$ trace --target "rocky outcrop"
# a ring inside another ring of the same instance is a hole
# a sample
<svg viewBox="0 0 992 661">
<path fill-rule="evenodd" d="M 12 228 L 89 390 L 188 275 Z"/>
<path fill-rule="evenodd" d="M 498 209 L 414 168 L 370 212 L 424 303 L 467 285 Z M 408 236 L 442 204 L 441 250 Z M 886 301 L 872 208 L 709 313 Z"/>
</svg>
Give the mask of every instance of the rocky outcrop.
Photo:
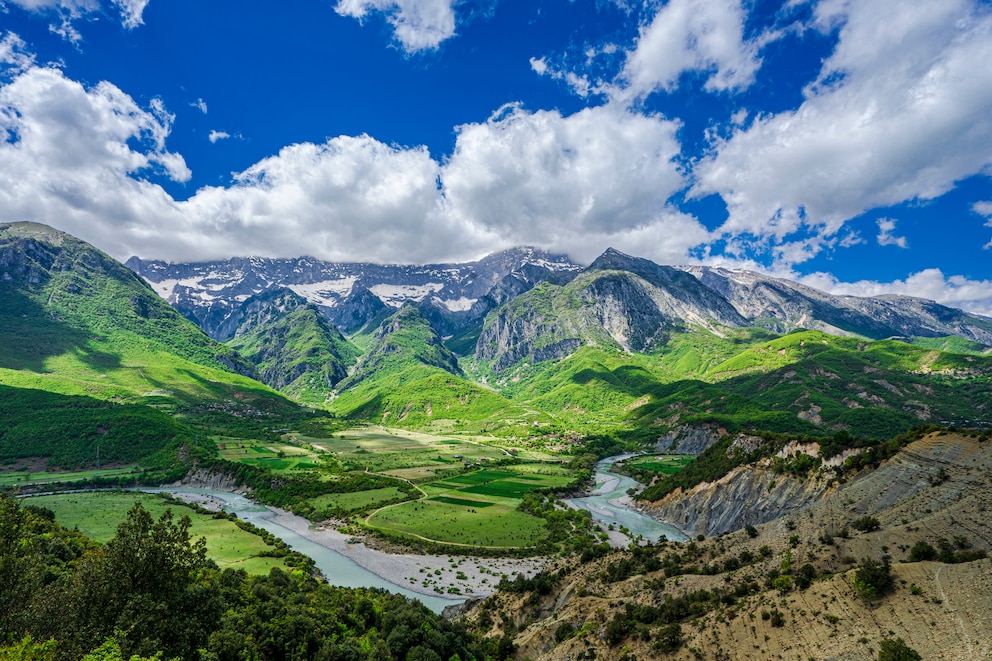
<svg viewBox="0 0 992 661">
<path fill-rule="evenodd" d="M 658 520 L 671 523 L 691 536 L 700 535 L 712 536 L 738 530 L 748 525 L 757 525 L 804 509 L 817 502 L 827 492 L 827 481 L 815 478 L 801 479 L 778 475 L 761 468 L 743 466 L 735 469 L 716 482 L 702 483 L 687 491 L 677 490 L 661 500 L 644 506 L 645 511 Z"/>
<path fill-rule="evenodd" d="M 904 296 L 854 297 L 833 295 L 801 284 L 748 271 L 698 266 L 679 267 L 696 277 L 704 285 L 723 296 L 735 309 L 753 325 L 784 333 L 800 328 L 823 331 L 834 334 L 854 334 L 876 339 L 894 337 L 927 337 L 960 336 L 985 345 L 992 345 L 992 320 L 941 305 L 930 300 Z"/>
<path fill-rule="evenodd" d="M 693 426 L 683 425 L 673 430 L 668 434 L 658 439 L 657 448 L 659 452 L 667 452 L 688 455 L 699 455 L 712 445 L 718 441 L 725 431 L 718 427 L 710 425 Z"/>
</svg>

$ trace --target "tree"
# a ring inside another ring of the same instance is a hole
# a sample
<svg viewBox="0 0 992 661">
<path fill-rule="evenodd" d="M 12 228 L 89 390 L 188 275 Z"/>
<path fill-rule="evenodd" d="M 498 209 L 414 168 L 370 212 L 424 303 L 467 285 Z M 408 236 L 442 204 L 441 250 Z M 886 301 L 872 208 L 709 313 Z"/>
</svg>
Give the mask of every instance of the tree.
<svg viewBox="0 0 992 661">
<path fill-rule="evenodd" d="M 910 562 L 929 561 L 935 560 L 937 557 L 937 550 L 930 544 L 923 540 L 919 540 L 911 547 L 909 558 Z"/>
<path fill-rule="evenodd" d="M 869 600 L 890 592 L 894 587 L 895 581 L 891 574 L 891 568 L 887 557 L 882 560 L 864 559 L 855 575 L 854 586 L 859 595 Z"/>
<path fill-rule="evenodd" d="M 191 522 L 187 516 L 175 521 L 170 509 L 156 521 L 139 503 L 132 508 L 112 539 L 101 550 L 86 557 L 79 563 L 69 590 L 70 611 L 75 617 L 68 618 L 57 638 L 66 642 L 66 649 L 59 652 L 76 658 L 120 632 L 115 638 L 125 656 L 136 654 L 150 656 L 161 650 L 168 657 L 195 658 L 197 649 L 205 644 L 210 631 L 215 628 L 223 609 L 217 590 L 207 584 L 204 572 L 211 565 L 207 562 L 205 539 L 192 541 L 189 532 Z"/>
<path fill-rule="evenodd" d="M 910 647 L 900 638 L 894 639 L 883 639 L 880 643 L 880 648 L 878 657 L 878 661 L 921 661 L 921 655 Z"/>
</svg>

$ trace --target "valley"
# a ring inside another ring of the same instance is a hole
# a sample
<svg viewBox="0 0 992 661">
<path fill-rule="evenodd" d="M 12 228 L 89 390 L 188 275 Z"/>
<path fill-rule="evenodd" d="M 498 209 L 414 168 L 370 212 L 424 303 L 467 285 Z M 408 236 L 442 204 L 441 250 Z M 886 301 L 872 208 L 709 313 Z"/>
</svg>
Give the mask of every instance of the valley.
<svg viewBox="0 0 992 661">
<path fill-rule="evenodd" d="M 302 581 L 319 568 L 331 581 L 346 580 L 350 565 L 312 563 L 272 539 L 285 535 L 331 563 L 352 559 L 371 574 L 365 587 L 410 589 L 408 595 L 466 602 L 460 623 L 495 658 L 736 658 L 800 654 L 804 658 L 872 658 L 882 639 L 898 635 L 916 649 L 989 650 L 982 627 L 992 607 L 975 595 L 965 622 L 948 587 L 982 580 L 992 535 L 984 517 L 992 419 L 992 320 L 918 299 L 841 297 L 748 272 L 660 265 L 610 249 L 587 267 L 533 248 L 505 251 L 472 263 L 416 267 L 253 259 L 185 265 L 129 259 L 131 271 L 93 247 L 45 225 L 0 224 L 0 343 L 0 488 L 25 498 L 63 525 L 109 545 L 136 501 L 158 518 L 168 502 L 120 489 L 162 487 L 208 503 L 233 497 L 258 531 L 194 507 L 190 535 L 206 537 L 206 554 L 220 571 L 242 567 L 251 575 L 286 572 Z M 896 578 L 880 594 L 864 595 L 857 572 L 880 564 Z M 623 475 L 600 483 L 608 497 L 586 502 L 607 464 Z"/>
</svg>

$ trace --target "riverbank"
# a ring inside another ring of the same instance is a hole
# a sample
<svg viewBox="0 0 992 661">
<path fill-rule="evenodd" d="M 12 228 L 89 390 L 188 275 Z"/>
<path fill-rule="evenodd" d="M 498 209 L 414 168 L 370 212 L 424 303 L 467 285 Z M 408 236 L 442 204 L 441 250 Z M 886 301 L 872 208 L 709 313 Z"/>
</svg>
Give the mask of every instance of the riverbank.
<svg viewBox="0 0 992 661">
<path fill-rule="evenodd" d="M 616 549 L 645 541 L 656 542 L 663 538 L 674 541 L 687 541 L 687 535 L 674 525 L 656 519 L 638 505 L 628 493 L 644 487 L 630 477 L 609 470 L 614 463 L 636 455 L 626 454 L 603 459 L 596 464 L 595 486 L 586 497 L 567 498 L 564 502 L 571 508 L 587 510 L 606 533 L 610 545 Z"/>
<path fill-rule="evenodd" d="M 344 534 L 329 526 L 315 526 L 307 519 L 275 507 L 267 507 L 268 513 L 260 516 L 268 523 L 291 532 L 313 543 L 347 558 L 365 570 L 396 586 L 421 595 L 454 599 L 488 596 L 493 593 L 504 575 L 512 579 L 519 574 L 529 577 L 536 575 L 549 560 L 544 558 L 517 559 L 448 555 L 426 555 L 389 553 L 368 547 L 360 538 Z M 196 503 L 208 509 L 219 510 L 226 503 L 223 499 L 211 494 L 186 491 L 178 488 L 167 490 L 178 498 Z M 335 577 L 329 576 L 329 580 L 333 583 Z"/>
</svg>

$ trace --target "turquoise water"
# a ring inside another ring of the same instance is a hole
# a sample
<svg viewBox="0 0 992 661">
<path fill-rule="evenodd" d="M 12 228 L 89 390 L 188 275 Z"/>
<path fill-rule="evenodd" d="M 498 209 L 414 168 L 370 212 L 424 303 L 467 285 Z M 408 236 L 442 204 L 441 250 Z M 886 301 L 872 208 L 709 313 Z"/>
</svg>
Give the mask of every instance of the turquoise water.
<svg viewBox="0 0 992 661">
<path fill-rule="evenodd" d="M 183 488 L 179 489 L 159 489 L 147 491 L 167 491 L 171 493 L 192 493 L 212 496 L 225 502 L 222 509 L 271 533 L 286 542 L 291 548 L 312 558 L 316 566 L 323 574 L 330 585 L 352 588 L 364 587 L 379 588 L 418 600 L 435 612 L 440 613 L 445 607 L 462 603 L 465 599 L 452 599 L 418 593 L 384 579 L 337 552 L 315 543 L 282 526 L 278 525 L 271 520 L 273 514 L 266 506 L 258 504 L 239 494 L 208 489 Z"/>
<path fill-rule="evenodd" d="M 616 501 L 627 496 L 628 489 L 642 486 L 630 477 L 609 471 L 613 464 L 634 455 L 621 455 L 604 459 L 597 463 L 595 476 L 596 487 L 589 497 L 574 498 L 569 501 L 574 508 L 588 510 L 595 520 L 606 526 L 612 525 L 616 528 L 625 527 L 633 537 L 640 536 L 655 543 L 663 538 L 675 541 L 686 541 L 687 537 L 675 527 L 656 520 L 625 504 Z"/>
</svg>

